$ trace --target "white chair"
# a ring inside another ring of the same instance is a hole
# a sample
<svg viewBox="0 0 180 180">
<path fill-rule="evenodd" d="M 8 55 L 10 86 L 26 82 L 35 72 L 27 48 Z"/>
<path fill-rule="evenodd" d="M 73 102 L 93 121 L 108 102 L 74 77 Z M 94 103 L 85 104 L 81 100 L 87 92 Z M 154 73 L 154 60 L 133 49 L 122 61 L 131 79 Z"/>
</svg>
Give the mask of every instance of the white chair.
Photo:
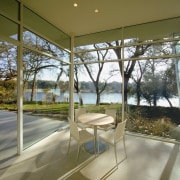
<svg viewBox="0 0 180 180">
<path fill-rule="evenodd" d="M 126 121 L 128 120 L 126 120 L 124 121 L 120 123 L 119 122 L 115 130 L 106 131 L 105 133 L 99 135 L 99 141 L 102 140 L 111 145 L 114 146 L 114 150 L 116 162 L 117 169 L 118 167 L 117 153 L 116 150 L 117 152 L 116 147 L 117 143 L 119 143 L 121 139 L 122 140 L 123 140 L 124 149 L 126 158 L 127 158 L 127 156 L 125 144 L 125 129 Z M 99 144 L 98 146 L 98 152 L 99 150 Z"/>
<path fill-rule="evenodd" d="M 84 108 L 79 108 L 74 110 L 75 117 L 75 121 L 77 124 L 79 128 L 84 129 L 92 127 L 90 125 L 78 122 L 78 116 L 82 115 L 80 114 L 85 114 L 86 113 L 86 109 Z"/>
<path fill-rule="evenodd" d="M 106 115 L 113 117 L 114 121 L 112 124 L 102 125 L 103 126 L 98 126 L 98 129 L 106 131 L 116 127 L 116 116 L 117 114 L 116 109 L 106 109 L 105 112 Z"/>
<path fill-rule="evenodd" d="M 69 118 L 68 119 L 70 127 L 70 136 L 68 150 L 68 154 L 69 152 L 71 140 L 73 137 L 78 143 L 77 159 L 78 160 L 80 149 L 81 145 L 87 143 L 85 142 L 94 141 L 94 152 L 96 152 L 95 149 L 95 136 L 87 131 L 85 130 L 78 130 L 77 124 Z"/>
</svg>

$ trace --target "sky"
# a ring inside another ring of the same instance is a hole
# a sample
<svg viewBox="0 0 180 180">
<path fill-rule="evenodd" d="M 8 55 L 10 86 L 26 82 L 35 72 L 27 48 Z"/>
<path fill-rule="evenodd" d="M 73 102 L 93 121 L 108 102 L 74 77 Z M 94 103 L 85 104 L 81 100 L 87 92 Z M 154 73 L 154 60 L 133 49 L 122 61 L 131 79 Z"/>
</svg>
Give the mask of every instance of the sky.
<svg viewBox="0 0 180 180">
<path fill-rule="evenodd" d="M 58 73 L 59 75 L 60 70 L 56 69 L 52 70 L 54 71 L 50 70 L 43 70 L 43 73 L 40 74 L 39 77 L 41 80 L 56 81 L 57 79 Z M 101 81 L 103 81 L 108 78 L 110 77 L 108 76 L 110 76 L 108 72 L 113 69 L 117 69 L 119 71 L 117 64 L 117 62 L 115 63 L 108 63 L 104 64 L 104 67 L 102 73 L 100 77 L 101 77 Z M 79 81 L 91 81 L 91 80 L 86 70 L 82 71 L 79 71 Z M 119 81 L 117 82 L 122 82 L 121 80 L 121 76 L 119 72 L 115 71 L 117 72 L 114 73 L 115 75 L 111 77 L 108 81 L 108 82 Z M 68 76 L 67 78 L 64 74 L 62 75 L 60 80 L 68 81 Z M 95 67 L 93 67 L 93 72 L 95 69 Z"/>
</svg>

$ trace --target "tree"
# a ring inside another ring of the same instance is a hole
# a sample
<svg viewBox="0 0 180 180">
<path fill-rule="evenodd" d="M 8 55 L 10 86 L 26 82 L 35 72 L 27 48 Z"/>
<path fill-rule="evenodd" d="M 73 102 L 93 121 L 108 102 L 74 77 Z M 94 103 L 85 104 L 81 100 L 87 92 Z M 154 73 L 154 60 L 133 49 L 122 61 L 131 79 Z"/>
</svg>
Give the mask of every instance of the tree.
<svg viewBox="0 0 180 180">
<path fill-rule="evenodd" d="M 168 99 L 174 96 L 172 95 L 177 96 L 177 86 L 176 79 L 175 64 L 173 60 L 172 61 L 170 65 L 165 71 L 162 76 L 162 81 L 163 79 L 162 86 L 162 95 L 168 102 L 170 106 L 171 108 L 172 106 L 172 104 L 170 100 Z"/>
<path fill-rule="evenodd" d="M 96 94 L 96 105 L 99 105 L 100 103 L 100 97 L 101 93 L 105 90 L 107 83 L 108 80 L 113 76 L 113 72 L 111 72 L 107 78 L 106 77 L 102 83 L 100 78 L 102 73 L 105 61 L 108 54 L 108 50 L 98 50 L 102 44 L 99 45 L 95 44 L 94 43 L 94 48 L 97 49 L 96 52 L 97 57 L 96 59 L 95 54 L 89 53 L 88 52 L 84 53 L 78 54 L 78 58 L 84 63 L 84 66 L 88 74 L 94 85 Z M 93 65 L 89 63 L 88 65 L 87 62 L 89 62 L 93 61 L 94 60 L 98 63 L 93 64 Z"/>
<path fill-rule="evenodd" d="M 159 73 L 155 73 L 154 69 L 153 72 L 149 71 L 148 73 L 147 71 L 143 78 L 144 80 L 142 84 L 141 85 L 142 95 L 146 100 L 148 104 L 149 102 L 149 105 L 157 106 L 157 101 L 160 97 L 160 91 L 162 84 L 161 79 L 161 75 Z M 154 63 L 150 64 L 154 67 L 155 64 Z"/>
<path fill-rule="evenodd" d="M 74 88 L 75 88 L 78 95 L 79 99 L 80 106 L 83 106 L 83 100 L 81 95 L 80 84 L 79 80 L 78 76 L 79 78 L 78 74 L 78 70 L 80 66 L 76 65 L 74 65 L 74 75 L 75 73 L 74 80 Z"/>
<path fill-rule="evenodd" d="M 175 79 L 175 71 L 172 61 L 167 60 L 163 59 L 164 60 L 158 59 L 147 60 L 148 63 L 146 67 L 146 70 L 143 77 L 143 83 L 141 84 L 141 88 L 142 94 L 143 96 L 150 105 L 157 106 L 157 101 L 162 97 L 163 97 L 167 100 L 170 105 L 171 107 L 172 105 L 170 101 L 169 98 L 173 96 L 171 95 L 174 94 L 174 90 L 172 88 L 176 89 L 177 91 L 177 88 L 175 88 L 176 82 L 171 80 L 174 79 Z"/>
<path fill-rule="evenodd" d="M 24 88 L 25 88 L 28 81 L 32 80 L 32 84 L 31 89 L 32 89 L 31 96 L 30 100 L 33 101 L 35 92 L 37 76 L 42 70 L 46 69 L 55 68 L 59 68 L 60 64 L 57 64 L 59 65 L 53 63 L 53 58 L 50 58 L 52 57 L 41 55 L 43 54 L 36 53 L 28 49 L 24 49 L 23 55 L 24 55 L 23 63 L 24 73 Z M 53 45 L 51 44 L 47 41 L 29 32 L 26 32 L 22 35 L 24 35 L 24 43 L 27 44 L 27 45 L 46 53 L 50 54 L 56 57 L 57 57 L 59 52 L 57 48 Z"/>
<path fill-rule="evenodd" d="M 172 105 L 169 99 L 174 93 L 172 89 L 172 86 L 175 90 L 176 89 L 174 84 L 172 83 L 172 79 L 175 79 L 175 68 L 172 64 L 172 60 L 159 58 L 160 59 L 151 59 L 147 61 L 146 71 L 145 71 L 143 87 L 143 94 L 144 98 L 148 101 L 149 104 L 153 104 L 155 107 L 157 104 L 157 100 L 158 100 L 162 97 L 163 97 L 167 100 L 171 107 Z M 160 56 L 169 55 L 171 54 L 173 49 L 172 42 L 167 42 L 165 43 L 161 43 L 155 44 L 150 48 L 149 48 L 148 53 L 149 57 L 151 55 L 159 57 Z"/>
<path fill-rule="evenodd" d="M 3 103 L 12 103 L 16 102 L 16 93 L 17 95 L 16 91 L 17 93 L 16 88 L 16 80 L 9 80 L 3 81 L 5 80 L 0 80 L 0 102 Z"/>
<path fill-rule="evenodd" d="M 123 66 L 122 61 L 118 61 L 119 69 L 122 77 L 122 73 L 124 73 L 124 101 L 125 107 L 127 104 L 128 87 L 128 83 L 131 77 L 132 77 L 132 73 L 136 64 L 136 61 L 138 60 L 129 60 L 124 63 L 124 69 L 122 68 Z M 152 44 L 140 44 L 142 45 L 131 46 L 125 49 L 126 53 L 129 57 L 130 58 L 136 58 L 141 56 L 145 54 L 148 49 L 151 45 Z M 109 47 L 117 46 L 117 48 L 113 48 L 114 51 L 118 59 L 122 59 L 121 56 L 122 52 L 121 44 L 122 46 L 122 41 L 117 41 L 113 42 L 108 42 L 106 43 L 110 46 Z M 133 40 L 135 44 L 135 42 L 133 39 L 132 42 Z M 131 40 L 130 43 L 132 43 Z M 141 42 L 136 42 L 139 43 Z"/>
<path fill-rule="evenodd" d="M 25 51 L 24 52 L 24 76 L 25 82 L 29 81 L 30 79 L 28 78 L 32 78 L 32 82 L 31 87 L 32 91 L 31 92 L 31 96 L 30 101 L 33 101 L 36 87 L 37 76 L 40 71 L 47 68 L 51 68 L 53 67 L 57 68 L 57 66 L 52 64 L 50 64 L 49 57 L 42 56 L 41 54 L 38 54 L 28 50 L 27 50 Z"/>
<path fill-rule="evenodd" d="M 66 81 L 59 81 L 59 84 L 58 85 L 60 89 L 60 96 L 63 101 L 66 101 L 68 100 L 65 100 L 64 93 L 68 90 L 69 86 L 69 82 L 68 81 L 64 82 Z"/>
<path fill-rule="evenodd" d="M 136 84 L 135 91 L 137 101 L 137 105 L 140 105 L 140 99 L 142 94 L 141 89 L 141 83 L 143 76 L 143 75 L 145 72 L 148 62 L 147 60 L 145 61 L 139 61 L 141 60 L 137 61 L 137 66 L 132 73 L 132 75 L 131 76 L 135 83 Z"/>
<path fill-rule="evenodd" d="M 17 58 L 16 59 L 17 52 L 16 54 L 17 49 L 16 46 L 10 44 L 6 42 L 1 41 L 0 44 L 0 102 L 6 103 L 15 102 L 16 102 L 16 95 L 17 93 L 16 88 L 17 82 L 16 84 L 17 74 L 17 62 L 16 64 Z"/>
<path fill-rule="evenodd" d="M 16 46 L 14 46 L 8 43 L 1 41 L 0 44 L 0 79 L 7 80 L 16 79 L 17 75 L 17 61 L 16 63 L 17 59 L 16 57 L 17 55 L 17 50 Z"/>
</svg>

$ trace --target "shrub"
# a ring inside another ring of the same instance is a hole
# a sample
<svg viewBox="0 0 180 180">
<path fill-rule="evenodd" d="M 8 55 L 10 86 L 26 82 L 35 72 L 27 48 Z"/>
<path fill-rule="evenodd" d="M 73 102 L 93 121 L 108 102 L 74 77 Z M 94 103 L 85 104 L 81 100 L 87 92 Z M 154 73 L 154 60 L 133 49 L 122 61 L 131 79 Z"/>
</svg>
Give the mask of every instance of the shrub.
<svg viewBox="0 0 180 180">
<path fill-rule="evenodd" d="M 144 116 L 144 109 L 141 110 L 141 108 L 138 108 L 133 111 L 132 111 L 126 115 L 127 119 L 128 119 L 126 129 L 129 131 L 145 134 L 157 136 L 166 137 L 170 137 L 170 135 L 172 131 L 176 126 L 171 120 L 170 118 L 164 117 L 161 118 L 157 117 L 158 118 L 153 117 L 153 119 L 145 117 Z"/>
</svg>

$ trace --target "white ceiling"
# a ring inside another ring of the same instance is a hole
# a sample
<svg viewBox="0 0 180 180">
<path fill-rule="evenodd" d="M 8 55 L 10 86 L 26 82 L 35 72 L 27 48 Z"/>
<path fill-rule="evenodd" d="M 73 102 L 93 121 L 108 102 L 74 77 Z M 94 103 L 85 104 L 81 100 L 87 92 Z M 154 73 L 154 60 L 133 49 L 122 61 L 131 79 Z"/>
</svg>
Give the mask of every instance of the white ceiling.
<svg viewBox="0 0 180 180">
<path fill-rule="evenodd" d="M 176 17 L 180 16 L 180 0 L 23 0 L 24 3 L 34 11 L 43 17 L 56 26 L 69 35 L 79 36 L 118 28 L 128 26 L 165 19 Z M 74 2 L 78 3 L 77 8 L 73 7 Z M 97 7 L 100 13 L 95 13 L 94 11 Z"/>
</svg>

